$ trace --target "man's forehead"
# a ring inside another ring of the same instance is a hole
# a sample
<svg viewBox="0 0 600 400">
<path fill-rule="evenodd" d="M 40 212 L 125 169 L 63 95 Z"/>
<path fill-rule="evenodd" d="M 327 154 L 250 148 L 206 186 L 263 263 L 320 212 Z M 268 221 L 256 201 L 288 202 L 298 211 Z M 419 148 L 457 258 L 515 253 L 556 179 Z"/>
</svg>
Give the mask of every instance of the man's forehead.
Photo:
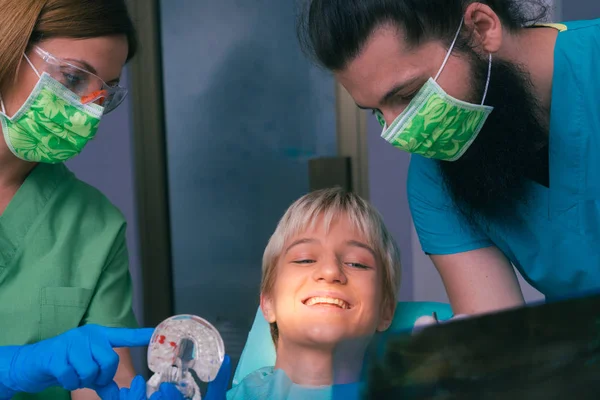
<svg viewBox="0 0 600 400">
<path fill-rule="evenodd" d="M 365 78 L 379 68 L 386 66 L 390 60 L 406 57 L 407 48 L 401 35 L 396 28 L 388 27 L 382 27 L 375 30 L 365 43 L 357 57 L 349 63 L 345 70 L 345 72 Z"/>
<path fill-rule="evenodd" d="M 378 103 L 384 95 L 394 88 L 432 75 L 442 62 L 444 50 L 440 43 L 431 42 L 415 47 L 409 47 L 397 29 L 383 27 L 373 33 L 359 55 L 349 64 L 345 70 L 338 72 L 336 76 L 340 82 L 350 93 L 358 104 L 363 104 L 371 107 Z"/>
</svg>

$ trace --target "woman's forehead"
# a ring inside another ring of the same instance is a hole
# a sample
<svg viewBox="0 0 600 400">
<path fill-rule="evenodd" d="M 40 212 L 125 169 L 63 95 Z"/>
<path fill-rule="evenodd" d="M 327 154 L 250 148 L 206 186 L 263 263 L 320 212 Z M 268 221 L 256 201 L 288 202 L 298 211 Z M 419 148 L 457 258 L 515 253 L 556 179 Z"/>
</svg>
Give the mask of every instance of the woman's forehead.
<svg viewBox="0 0 600 400">
<path fill-rule="evenodd" d="M 123 67 L 127 61 L 128 51 L 128 45 L 127 38 L 123 35 L 119 36 L 108 36 L 102 37 L 81 39 L 67 38 L 53 38 L 41 41 L 37 46 L 57 57 L 79 65 L 77 66 L 89 65 L 88 69 L 92 69 L 91 72 L 97 75 L 106 82 L 109 82 L 119 78 Z"/>
</svg>

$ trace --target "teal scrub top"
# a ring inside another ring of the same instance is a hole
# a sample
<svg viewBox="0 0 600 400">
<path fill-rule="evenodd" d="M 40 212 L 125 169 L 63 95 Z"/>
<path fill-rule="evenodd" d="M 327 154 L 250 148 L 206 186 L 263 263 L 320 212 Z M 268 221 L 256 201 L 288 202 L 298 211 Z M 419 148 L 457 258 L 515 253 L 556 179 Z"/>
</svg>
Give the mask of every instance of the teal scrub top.
<svg viewBox="0 0 600 400">
<path fill-rule="evenodd" d="M 125 236 L 126 224 L 122 214 L 97 190 L 79 180 L 62 164 L 39 164 L 29 175 L 0 217 L 0 345 L 22 345 L 53 337 L 70 329 L 87 324 L 96 324 L 113 327 L 137 327 L 132 309 L 132 289 Z M 24 399 L 55 399 L 70 398 L 69 392 L 55 388 L 38 395 L 18 395 Z"/>
<path fill-rule="evenodd" d="M 313 400 L 357 400 L 361 398 L 361 394 L 364 389 L 364 384 L 360 383 L 354 383 L 341 385 L 323 386 L 316 387 L 299 385 L 294 383 L 289 379 L 284 371 L 280 369 L 275 370 L 274 367 L 264 367 L 250 374 L 246 377 L 236 386 L 227 392 L 227 400 L 262 400 L 266 399 L 281 400 L 302 400 L 306 399 Z"/>
<path fill-rule="evenodd" d="M 454 254 L 492 246 L 498 247 L 516 267 L 527 281 L 550 300 L 597 291 L 600 287 L 600 19 L 591 21 L 580 21 L 555 25 L 559 30 L 555 47 L 549 144 L 550 188 L 531 182 L 533 190 L 527 205 L 518 210 L 519 225 L 496 225 L 468 227 L 441 184 L 442 180 L 436 161 L 415 155 L 411 158 L 407 188 L 410 208 L 423 251 L 433 255 Z"/>
</svg>

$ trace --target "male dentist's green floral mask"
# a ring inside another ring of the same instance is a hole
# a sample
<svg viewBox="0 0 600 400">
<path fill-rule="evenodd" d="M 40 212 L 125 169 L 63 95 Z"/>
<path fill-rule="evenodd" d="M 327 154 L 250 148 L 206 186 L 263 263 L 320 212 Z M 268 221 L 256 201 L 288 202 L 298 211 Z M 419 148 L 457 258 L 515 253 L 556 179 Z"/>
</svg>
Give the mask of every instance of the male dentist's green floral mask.
<svg viewBox="0 0 600 400">
<path fill-rule="evenodd" d="M 436 82 L 447 63 L 462 27 L 462 20 L 459 28 L 442 65 L 435 79 L 430 78 L 411 101 L 407 107 L 388 128 L 379 110 L 374 113 L 383 128 L 382 137 L 387 141 L 399 149 L 431 158 L 447 161 L 454 161 L 460 158 L 474 141 L 493 108 L 483 105 L 489 84 L 491 71 L 491 53 L 489 57 L 489 65 L 487 81 L 481 105 L 472 104 L 454 98 L 447 94 Z"/>
<path fill-rule="evenodd" d="M 82 104 L 79 96 L 72 92 L 45 72 L 41 76 L 25 55 L 27 61 L 36 73 L 40 79 L 26 101 L 13 117 L 8 117 L 5 110 L 4 103 L 0 101 L 2 109 L 0 120 L 5 141 L 12 152 L 20 159 L 31 162 L 56 163 L 65 161 L 75 156 L 81 152 L 89 140 L 95 136 L 104 108 L 96 104 Z"/>
</svg>

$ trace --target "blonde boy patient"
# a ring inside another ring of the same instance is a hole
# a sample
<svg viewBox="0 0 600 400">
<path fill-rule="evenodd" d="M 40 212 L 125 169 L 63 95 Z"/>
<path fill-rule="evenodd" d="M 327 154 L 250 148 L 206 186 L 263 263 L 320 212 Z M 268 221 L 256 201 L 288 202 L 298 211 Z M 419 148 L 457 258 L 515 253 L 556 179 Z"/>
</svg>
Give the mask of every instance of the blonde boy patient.
<svg viewBox="0 0 600 400">
<path fill-rule="evenodd" d="M 366 349 L 373 335 L 388 328 L 393 318 L 400 281 L 400 255 L 397 246 L 384 225 L 379 213 L 365 201 L 356 195 L 336 188 L 312 192 L 296 201 L 287 211 L 280 221 L 265 250 L 263 258 L 260 306 L 265 318 L 270 324 L 277 355 L 275 366 L 261 369 L 249 375 L 226 395 L 228 399 L 331 399 L 333 393 L 340 393 L 342 399 L 358 398 L 360 374 Z"/>
</svg>

